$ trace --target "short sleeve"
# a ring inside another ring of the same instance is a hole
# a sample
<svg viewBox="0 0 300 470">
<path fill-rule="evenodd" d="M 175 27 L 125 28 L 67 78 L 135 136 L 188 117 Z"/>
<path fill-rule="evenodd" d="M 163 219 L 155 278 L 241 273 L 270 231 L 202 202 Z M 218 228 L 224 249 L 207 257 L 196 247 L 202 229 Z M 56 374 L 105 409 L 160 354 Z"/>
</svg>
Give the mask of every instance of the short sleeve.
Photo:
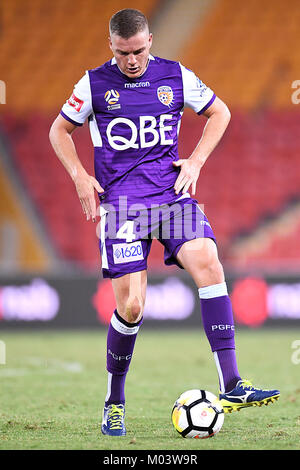
<svg viewBox="0 0 300 470">
<path fill-rule="evenodd" d="M 80 126 L 83 124 L 93 111 L 92 106 L 90 83 L 88 72 L 85 73 L 85 74 L 78 82 L 75 86 L 72 94 L 63 106 L 60 113 L 64 118 L 75 125 Z"/>
<path fill-rule="evenodd" d="M 212 90 L 208 87 L 190 70 L 180 64 L 182 75 L 183 86 L 184 102 L 184 106 L 192 108 L 197 114 L 202 114 L 215 100 L 216 96 Z"/>
</svg>

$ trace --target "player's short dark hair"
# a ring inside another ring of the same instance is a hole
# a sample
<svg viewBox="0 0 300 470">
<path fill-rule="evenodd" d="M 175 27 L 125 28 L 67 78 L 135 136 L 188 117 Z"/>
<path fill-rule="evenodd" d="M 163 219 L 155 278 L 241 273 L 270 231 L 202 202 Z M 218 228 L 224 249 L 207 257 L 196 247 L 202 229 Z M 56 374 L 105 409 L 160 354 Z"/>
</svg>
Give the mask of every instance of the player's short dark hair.
<svg viewBox="0 0 300 470">
<path fill-rule="evenodd" d="M 119 11 L 112 16 L 109 23 L 109 30 L 111 35 L 115 34 L 125 39 L 128 39 L 138 33 L 145 30 L 148 26 L 148 22 L 146 17 L 141 11 L 134 9 L 127 8 Z"/>
</svg>

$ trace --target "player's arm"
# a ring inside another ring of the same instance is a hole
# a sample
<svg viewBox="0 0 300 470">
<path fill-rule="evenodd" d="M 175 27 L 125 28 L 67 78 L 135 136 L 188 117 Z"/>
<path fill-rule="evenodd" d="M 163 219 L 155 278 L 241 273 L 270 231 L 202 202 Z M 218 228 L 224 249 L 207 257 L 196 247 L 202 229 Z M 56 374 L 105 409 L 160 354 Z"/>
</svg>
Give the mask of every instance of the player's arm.
<svg viewBox="0 0 300 470">
<path fill-rule="evenodd" d="M 73 181 L 84 213 L 87 219 L 96 220 L 96 212 L 95 189 L 99 192 L 103 192 L 103 189 L 95 178 L 86 172 L 79 159 L 72 136 L 73 131 L 78 127 L 60 115 L 57 116 L 51 127 L 49 135 L 50 141 L 57 156 L 66 169 Z"/>
<path fill-rule="evenodd" d="M 196 191 L 196 185 L 201 169 L 209 156 L 218 144 L 224 133 L 227 127 L 231 117 L 229 109 L 223 101 L 217 97 L 216 97 L 214 101 L 202 114 L 207 118 L 207 122 L 204 128 L 202 136 L 196 147 L 191 155 L 188 159 L 181 159 L 175 162 L 173 162 L 174 166 L 180 167 L 180 172 L 174 186 L 177 195 L 181 190 L 186 193 L 191 185 L 192 189 L 192 194 L 194 195 Z"/>
</svg>

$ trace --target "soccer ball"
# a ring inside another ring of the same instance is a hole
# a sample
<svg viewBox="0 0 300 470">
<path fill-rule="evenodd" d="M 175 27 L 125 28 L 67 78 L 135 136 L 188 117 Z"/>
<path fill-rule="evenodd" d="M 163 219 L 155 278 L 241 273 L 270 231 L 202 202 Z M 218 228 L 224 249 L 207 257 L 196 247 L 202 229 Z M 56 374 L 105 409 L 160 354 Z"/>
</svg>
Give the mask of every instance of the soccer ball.
<svg viewBox="0 0 300 470">
<path fill-rule="evenodd" d="M 214 394 L 208 391 L 196 389 L 189 390 L 181 394 L 174 404 L 172 411 L 172 421 L 175 428 L 181 435 L 182 437 L 203 439 L 214 436 L 216 434 L 221 430 L 224 420 L 224 411 L 220 401 Z"/>
</svg>

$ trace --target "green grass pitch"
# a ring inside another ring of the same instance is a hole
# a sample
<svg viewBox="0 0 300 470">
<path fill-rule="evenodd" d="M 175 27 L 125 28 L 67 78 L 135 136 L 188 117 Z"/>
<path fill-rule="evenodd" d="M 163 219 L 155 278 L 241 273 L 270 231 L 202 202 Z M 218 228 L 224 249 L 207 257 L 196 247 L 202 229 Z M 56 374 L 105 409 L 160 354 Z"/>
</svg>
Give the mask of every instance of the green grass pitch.
<svg viewBox="0 0 300 470">
<path fill-rule="evenodd" d="M 213 358 L 203 331 L 177 330 L 166 331 L 150 330 L 145 326 L 140 330 L 126 385 L 126 416 L 127 436 L 113 439 L 100 433 L 101 412 L 106 391 L 105 353 L 106 345 L 106 333 L 102 330 L 90 332 L 69 331 L 51 332 L 1 332 L 0 338 L 6 344 L 6 365 L 0 365 L 1 406 L 0 411 L 0 449 L 59 449 L 144 450 L 261 449 L 300 449 L 300 365 L 292 361 L 292 342 L 300 338 L 300 330 L 238 330 L 236 337 L 238 361 L 241 374 L 263 388 L 280 388 L 281 396 L 278 402 L 259 408 L 254 407 L 226 415 L 223 427 L 219 434 L 209 440 L 183 439 L 174 429 L 171 422 L 171 411 L 173 403 L 183 391 L 194 388 L 203 388 L 218 394 L 217 374 Z"/>
</svg>

